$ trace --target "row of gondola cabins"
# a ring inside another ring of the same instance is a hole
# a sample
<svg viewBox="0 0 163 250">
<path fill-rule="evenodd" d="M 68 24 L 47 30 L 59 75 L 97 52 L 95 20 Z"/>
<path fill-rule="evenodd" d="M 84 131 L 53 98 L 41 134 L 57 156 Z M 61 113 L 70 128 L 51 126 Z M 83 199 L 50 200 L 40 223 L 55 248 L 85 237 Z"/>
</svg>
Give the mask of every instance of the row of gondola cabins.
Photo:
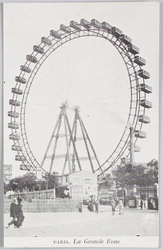
<svg viewBox="0 0 163 250">
<path fill-rule="evenodd" d="M 140 66 L 144 66 L 146 63 L 145 59 L 137 55 L 139 52 L 139 48 L 132 44 L 132 39 L 129 37 L 123 34 L 121 30 L 117 28 L 112 26 L 106 22 L 101 23 L 95 19 L 92 19 L 91 22 L 81 18 L 80 24 L 74 21 L 70 21 L 70 26 L 68 27 L 64 25 L 60 25 L 60 31 L 55 31 L 51 29 L 50 34 L 54 39 L 62 39 L 62 35 L 65 33 L 70 34 L 72 29 L 78 32 L 82 31 L 83 27 L 89 31 L 92 27 L 96 29 L 101 29 L 108 33 L 112 34 L 114 36 L 122 42 L 127 46 L 129 52 L 134 55 L 134 63 Z M 152 88 L 143 83 L 139 85 L 140 90 L 146 93 L 152 93 Z M 136 73 L 144 79 L 150 78 L 150 74 L 146 71 L 141 69 Z M 53 41 L 48 38 L 42 37 L 41 39 L 41 43 L 44 46 L 51 46 Z M 140 105 L 146 108 L 152 108 L 152 103 L 144 99 L 140 101 Z M 33 55 L 26 55 L 26 59 L 28 63 L 37 63 L 37 58 Z M 40 46 L 34 45 L 33 48 L 34 52 L 41 54 L 44 54 L 44 48 Z M 150 123 L 150 118 L 144 115 L 139 116 L 139 121 L 143 123 Z M 31 73 L 32 70 L 27 65 L 21 65 L 20 70 L 26 73 Z M 135 131 L 135 136 L 141 138 L 146 138 L 146 133 L 142 131 Z M 19 95 L 23 95 L 23 91 L 19 88 L 12 88 L 12 93 Z M 20 114 L 15 111 L 9 111 L 7 115 L 11 117 L 18 118 Z M 15 129 L 19 129 L 19 124 L 12 122 L 8 124 L 8 128 Z M 26 84 L 26 79 L 22 77 L 18 76 L 14 80 L 22 84 Z M 9 134 L 9 138 L 16 141 L 21 139 L 17 134 Z M 27 159 L 22 155 L 16 155 L 15 160 L 24 162 Z M 13 100 L 9 100 L 9 104 L 13 106 L 20 106 L 20 102 L 12 99 Z M 11 149 L 17 151 L 22 151 L 21 146 L 17 145 L 13 145 Z"/>
</svg>

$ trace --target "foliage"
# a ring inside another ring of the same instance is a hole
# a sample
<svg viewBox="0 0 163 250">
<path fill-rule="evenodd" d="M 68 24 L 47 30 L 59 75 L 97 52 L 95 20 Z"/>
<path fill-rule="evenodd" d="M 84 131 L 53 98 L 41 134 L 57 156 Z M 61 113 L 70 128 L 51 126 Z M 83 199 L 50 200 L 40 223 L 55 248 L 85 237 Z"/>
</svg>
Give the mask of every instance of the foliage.
<svg viewBox="0 0 163 250">
<path fill-rule="evenodd" d="M 51 173 L 53 174 L 47 173 L 43 176 L 44 181 L 42 182 L 47 183 L 48 189 L 52 189 L 56 187 L 57 185 L 58 187 L 58 173 L 56 172 Z"/>
<path fill-rule="evenodd" d="M 19 177 L 14 178 L 10 180 L 9 184 L 9 188 L 14 191 L 21 191 L 21 192 L 25 189 L 29 189 L 27 190 L 32 191 L 33 189 L 36 185 L 36 176 L 33 174 L 26 174 L 26 175 Z"/>
<path fill-rule="evenodd" d="M 108 173 L 103 177 L 101 178 L 99 186 L 102 187 L 108 187 L 109 190 L 114 184 L 114 180 L 112 176 L 110 176 L 112 175 Z"/>
<path fill-rule="evenodd" d="M 58 180 L 57 173 L 53 172 L 52 174 L 46 173 L 43 178 L 43 180 L 37 180 L 36 176 L 34 174 L 28 173 L 24 175 L 19 177 L 13 178 L 5 188 L 6 191 L 10 190 L 17 191 L 15 192 L 19 191 L 21 192 L 25 190 L 31 191 L 35 190 L 39 190 L 39 189 L 43 190 L 55 188 L 58 184 Z"/>
<path fill-rule="evenodd" d="M 155 183 L 158 183 L 158 176 L 159 178 L 158 171 L 158 160 L 152 159 L 154 160 L 152 160 L 148 163 L 147 164 L 148 170 L 149 168 L 148 172 L 149 178 L 152 178 Z"/>
<path fill-rule="evenodd" d="M 158 161 L 156 160 L 151 160 L 150 162 L 145 165 L 146 164 L 141 164 L 135 165 L 131 167 L 129 166 L 128 168 L 128 164 L 121 164 L 117 169 L 112 171 L 113 178 L 116 184 L 117 188 L 124 188 L 128 186 L 138 185 L 139 186 L 150 186 L 156 184 L 154 183 L 158 183 Z"/>
</svg>

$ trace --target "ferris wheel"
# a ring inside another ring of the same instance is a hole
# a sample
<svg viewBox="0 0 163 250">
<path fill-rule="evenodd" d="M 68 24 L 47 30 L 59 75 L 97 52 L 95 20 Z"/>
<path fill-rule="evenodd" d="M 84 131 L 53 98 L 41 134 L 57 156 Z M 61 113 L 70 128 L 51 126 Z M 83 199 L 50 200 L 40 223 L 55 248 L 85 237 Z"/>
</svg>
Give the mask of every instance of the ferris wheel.
<svg viewBox="0 0 163 250">
<path fill-rule="evenodd" d="M 79 38 L 86 37 L 88 38 L 93 37 L 102 38 L 113 46 L 119 54 L 127 70 L 127 74 L 129 82 L 130 102 L 128 109 L 128 116 L 121 136 L 118 140 L 114 149 L 97 168 L 92 171 L 100 176 L 110 168 L 115 165 L 122 156 L 127 156 L 130 142 L 130 135 L 129 126 L 133 127 L 135 139 L 134 138 L 135 151 L 139 150 L 136 144 L 138 138 L 146 138 L 146 133 L 142 129 L 143 124 L 150 123 L 150 118 L 144 114 L 146 114 L 146 110 L 152 108 L 152 104 L 148 99 L 148 94 L 152 93 L 152 88 L 144 82 L 151 77 L 149 73 L 142 68 L 146 63 L 145 59 L 139 56 L 139 48 L 133 45 L 131 38 L 126 35 L 119 29 L 110 25 L 106 22 L 100 22 L 94 19 L 90 22 L 82 18 L 79 23 L 71 21 L 69 26 L 61 25 L 58 31 L 51 30 L 49 37 L 42 37 L 39 45 L 33 45 L 33 53 L 26 55 L 26 62 L 20 66 L 20 71 L 19 75 L 15 77 L 15 85 L 12 89 L 12 98 L 8 101 L 12 108 L 8 113 L 10 120 L 8 126 L 11 130 L 9 137 L 13 142 L 11 149 L 16 152 L 15 160 L 21 163 L 20 169 L 35 173 L 39 170 L 46 171 L 33 152 L 28 138 L 28 134 L 26 126 L 27 119 L 26 115 L 27 105 L 28 101 L 35 78 L 41 67 L 48 58 L 62 46 L 73 40 L 78 40 Z"/>
</svg>

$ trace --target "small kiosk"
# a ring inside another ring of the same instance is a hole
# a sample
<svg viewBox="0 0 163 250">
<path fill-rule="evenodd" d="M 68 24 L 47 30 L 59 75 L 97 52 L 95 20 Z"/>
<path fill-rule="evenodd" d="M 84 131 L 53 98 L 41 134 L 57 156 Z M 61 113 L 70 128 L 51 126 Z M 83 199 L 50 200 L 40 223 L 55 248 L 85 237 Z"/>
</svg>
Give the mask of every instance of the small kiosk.
<svg viewBox="0 0 163 250">
<path fill-rule="evenodd" d="M 72 173 L 66 174 L 61 177 L 61 186 L 65 187 L 65 193 L 68 193 L 69 191 L 69 197 L 73 198 L 74 199 L 87 199 L 91 196 L 93 196 L 97 197 L 98 193 L 97 179 L 97 175 L 93 173 L 87 171 L 81 170 L 83 171 L 79 171 Z"/>
</svg>

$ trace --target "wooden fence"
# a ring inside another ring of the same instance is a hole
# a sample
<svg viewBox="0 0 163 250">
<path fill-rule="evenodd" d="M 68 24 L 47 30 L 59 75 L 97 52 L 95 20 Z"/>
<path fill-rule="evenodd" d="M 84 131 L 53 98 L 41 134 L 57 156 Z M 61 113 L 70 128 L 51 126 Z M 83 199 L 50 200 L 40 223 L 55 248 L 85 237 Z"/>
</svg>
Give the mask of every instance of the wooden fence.
<svg viewBox="0 0 163 250">
<path fill-rule="evenodd" d="M 82 203 L 80 200 L 70 199 L 32 199 L 31 202 L 25 201 L 23 201 L 23 211 L 26 212 L 76 212 L 80 210 L 78 209 L 82 207 Z M 12 199 L 9 199 L 5 198 L 4 201 L 4 213 L 8 213 L 10 209 L 10 205 L 12 201 Z"/>
<path fill-rule="evenodd" d="M 12 200 L 12 198 L 20 196 L 25 200 L 30 202 L 33 199 L 54 199 L 55 197 L 55 189 L 51 189 L 47 190 L 33 191 L 28 192 L 30 191 L 19 192 L 12 194 L 9 195 L 9 199 L 10 197 Z"/>
</svg>

